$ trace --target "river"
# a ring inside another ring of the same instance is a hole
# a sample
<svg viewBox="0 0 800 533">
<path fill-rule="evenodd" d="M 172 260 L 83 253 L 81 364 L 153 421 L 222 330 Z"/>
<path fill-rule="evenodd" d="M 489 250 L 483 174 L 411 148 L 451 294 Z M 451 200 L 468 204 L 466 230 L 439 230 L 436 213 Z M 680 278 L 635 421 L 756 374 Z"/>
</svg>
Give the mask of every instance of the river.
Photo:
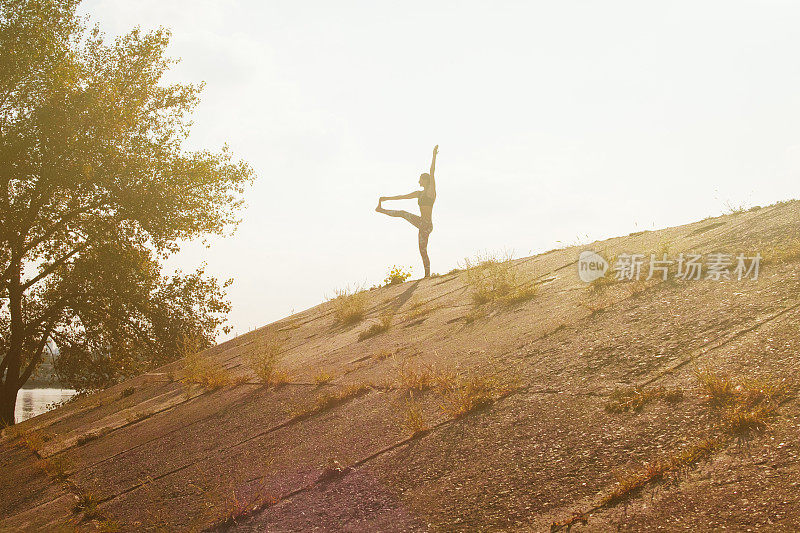
<svg viewBox="0 0 800 533">
<path fill-rule="evenodd" d="M 48 411 L 48 405 L 68 399 L 74 395 L 76 391 L 69 389 L 47 388 L 33 388 L 31 389 L 21 389 L 18 393 L 15 412 L 15 418 L 17 423 Z"/>
</svg>

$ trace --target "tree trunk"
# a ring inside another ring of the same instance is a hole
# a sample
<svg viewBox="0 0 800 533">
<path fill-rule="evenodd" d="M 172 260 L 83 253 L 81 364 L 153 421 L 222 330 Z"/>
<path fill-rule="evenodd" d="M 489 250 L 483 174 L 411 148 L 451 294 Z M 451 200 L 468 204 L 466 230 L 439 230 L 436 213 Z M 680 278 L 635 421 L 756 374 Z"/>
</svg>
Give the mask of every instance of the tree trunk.
<svg viewBox="0 0 800 533">
<path fill-rule="evenodd" d="M 0 428 L 13 425 L 15 424 L 15 408 L 18 390 L 8 386 L 2 386 L 0 389 Z"/>
<path fill-rule="evenodd" d="M 9 288 L 9 308 L 11 327 L 9 349 L 6 357 L 8 362 L 4 382 L 0 391 L 0 424 L 11 425 L 15 423 L 14 414 L 17 392 L 22 385 L 19 381 L 23 347 L 24 325 L 22 314 L 22 300 L 21 263 L 12 257 L 12 265 Z"/>
</svg>

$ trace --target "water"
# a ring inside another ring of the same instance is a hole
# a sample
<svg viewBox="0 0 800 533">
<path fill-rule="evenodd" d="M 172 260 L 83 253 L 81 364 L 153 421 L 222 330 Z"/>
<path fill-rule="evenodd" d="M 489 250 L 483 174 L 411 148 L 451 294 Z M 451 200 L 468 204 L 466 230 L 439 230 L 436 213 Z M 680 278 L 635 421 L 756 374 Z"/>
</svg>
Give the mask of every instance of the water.
<svg viewBox="0 0 800 533">
<path fill-rule="evenodd" d="M 47 405 L 55 402 L 59 402 L 68 399 L 74 395 L 77 391 L 70 389 L 46 388 L 35 388 L 31 389 L 21 389 L 18 393 L 15 412 L 15 418 L 18 423 L 48 411 Z"/>
</svg>

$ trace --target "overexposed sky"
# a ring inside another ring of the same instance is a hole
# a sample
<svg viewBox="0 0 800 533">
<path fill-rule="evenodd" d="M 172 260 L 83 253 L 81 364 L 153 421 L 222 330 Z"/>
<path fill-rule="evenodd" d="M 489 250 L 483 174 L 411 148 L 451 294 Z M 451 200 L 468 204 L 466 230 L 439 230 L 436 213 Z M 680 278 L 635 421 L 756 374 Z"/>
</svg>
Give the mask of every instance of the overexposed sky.
<svg viewBox="0 0 800 533">
<path fill-rule="evenodd" d="M 190 270 L 206 260 L 210 272 L 222 278 L 233 277 L 231 323 L 239 334 L 320 302 L 338 287 L 379 284 L 392 264 L 412 266 L 416 278 L 422 275 L 415 227 L 373 212 L 378 197 L 417 190 L 418 175 L 429 167 L 432 147 L 440 144 L 434 226 L 429 246 L 433 272 L 447 272 L 465 257 L 486 250 L 513 250 L 520 257 L 566 244 L 685 223 L 723 212 L 727 204 L 763 205 L 800 195 L 800 1 L 647 1 L 405 2 L 178 0 L 85 0 L 81 7 L 110 37 L 140 27 L 168 26 L 173 32 L 171 55 L 183 59 L 170 73 L 170 81 L 206 81 L 191 141 L 195 147 L 218 149 L 224 142 L 255 168 L 258 178 L 248 192 L 243 221 L 235 235 L 205 248 L 191 245 L 171 263 Z M 415 201 L 386 203 L 385 207 L 417 212 Z"/>
</svg>

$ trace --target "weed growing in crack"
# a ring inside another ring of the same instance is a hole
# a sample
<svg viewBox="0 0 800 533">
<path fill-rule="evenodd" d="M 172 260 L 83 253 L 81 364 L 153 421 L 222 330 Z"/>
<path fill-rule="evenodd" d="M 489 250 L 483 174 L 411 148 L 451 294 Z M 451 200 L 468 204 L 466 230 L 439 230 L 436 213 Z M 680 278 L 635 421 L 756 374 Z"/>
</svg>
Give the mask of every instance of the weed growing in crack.
<svg viewBox="0 0 800 533">
<path fill-rule="evenodd" d="M 413 393 L 409 391 L 409 396 L 406 400 L 404 418 L 402 424 L 403 429 L 412 439 L 428 431 L 431 428 L 425 418 L 422 408 L 418 402 L 414 400 Z"/>
<path fill-rule="evenodd" d="M 676 403 L 683 400 L 683 390 L 677 388 L 669 389 L 665 387 L 647 388 L 635 387 L 616 388 L 609 397 L 604 406 L 606 411 L 613 413 L 638 412 L 648 403 L 655 400 L 662 400 L 668 403 Z"/>
<path fill-rule="evenodd" d="M 297 418 L 305 418 L 324 411 L 344 403 L 351 399 L 361 396 L 372 390 L 371 386 L 364 384 L 352 385 L 339 390 L 335 392 L 326 392 L 319 396 L 312 405 L 304 409 L 297 411 L 294 416 Z"/>
<path fill-rule="evenodd" d="M 452 418 L 460 418 L 474 411 L 485 408 L 491 405 L 497 400 L 515 390 L 516 386 L 494 374 L 484 375 L 458 376 L 455 382 L 446 387 L 442 387 L 442 398 L 441 408 Z"/>
</svg>

